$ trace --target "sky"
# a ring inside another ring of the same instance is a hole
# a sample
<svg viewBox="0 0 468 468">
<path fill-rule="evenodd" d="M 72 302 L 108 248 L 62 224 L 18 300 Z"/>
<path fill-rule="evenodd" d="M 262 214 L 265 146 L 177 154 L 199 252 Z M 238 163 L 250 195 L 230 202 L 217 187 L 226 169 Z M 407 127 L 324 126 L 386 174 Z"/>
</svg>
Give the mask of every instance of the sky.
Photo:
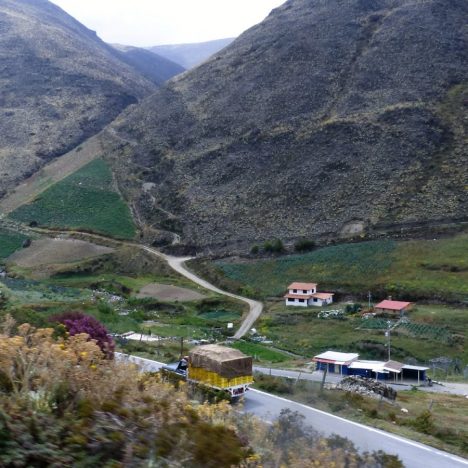
<svg viewBox="0 0 468 468">
<path fill-rule="evenodd" d="M 282 4 L 286 0 L 51 0 L 87 27 L 97 32 L 100 38 L 109 43 L 117 43 L 136 46 L 146 46 L 198 42 L 237 36 L 247 29 L 263 20 L 272 9 Z"/>
</svg>

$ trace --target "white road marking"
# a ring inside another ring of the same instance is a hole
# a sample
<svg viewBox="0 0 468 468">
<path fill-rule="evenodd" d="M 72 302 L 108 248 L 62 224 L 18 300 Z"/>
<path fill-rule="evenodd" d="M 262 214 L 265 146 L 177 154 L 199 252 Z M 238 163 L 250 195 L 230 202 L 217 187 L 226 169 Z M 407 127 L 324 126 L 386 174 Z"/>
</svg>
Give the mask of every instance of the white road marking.
<svg viewBox="0 0 468 468">
<path fill-rule="evenodd" d="M 310 411 L 319 413 L 325 415 L 361 428 L 381 435 L 427 451 L 440 455 L 455 461 L 460 462 L 468 466 L 468 460 L 456 456 L 407 439 L 401 437 L 378 429 L 355 422 L 318 409 L 275 395 L 255 389 L 250 388 L 250 392 L 254 392 L 301 407 Z"/>
</svg>

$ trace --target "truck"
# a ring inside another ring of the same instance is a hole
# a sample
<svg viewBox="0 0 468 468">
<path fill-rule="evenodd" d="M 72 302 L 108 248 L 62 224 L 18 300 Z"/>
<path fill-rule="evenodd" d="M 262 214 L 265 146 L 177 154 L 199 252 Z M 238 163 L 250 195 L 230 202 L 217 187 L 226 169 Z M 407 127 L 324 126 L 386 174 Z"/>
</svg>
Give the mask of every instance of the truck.
<svg viewBox="0 0 468 468">
<path fill-rule="evenodd" d="M 238 400 L 245 395 L 253 381 L 253 362 L 252 357 L 244 355 L 240 350 L 215 344 L 196 346 L 190 351 L 188 356 L 182 358 L 179 362 L 163 366 L 163 370 L 179 375 L 188 382 L 195 385 L 199 385 L 226 392 L 232 401 Z"/>
</svg>

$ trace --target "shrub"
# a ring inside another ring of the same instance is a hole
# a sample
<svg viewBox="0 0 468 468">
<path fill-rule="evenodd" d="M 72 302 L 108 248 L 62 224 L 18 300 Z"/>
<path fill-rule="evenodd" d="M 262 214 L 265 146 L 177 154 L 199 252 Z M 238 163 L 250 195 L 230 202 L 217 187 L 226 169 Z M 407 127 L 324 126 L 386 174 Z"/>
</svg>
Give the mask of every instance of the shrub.
<svg viewBox="0 0 468 468">
<path fill-rule="evenodd" d="M 294 250 L 297 252 L 307 252 L 312 250 L 315 248 L 316 244 L 313 240 L 306 239 L 302 239 L 297 241 L 294 245 Z"/>
<path fill-rule="evenodd" d="M 191 466 L 219 467 L 238 466 L 253 452 L 244 438 L 239 436 L 235 426 L 235 418 L 226 404 L 214 406 L 203 405 L 193 406 L 189 401 L 183 387 L 178 392 L 173 386 L 160 382 L 158 374 L 141 374 L 134 365 L 104 359 L 96 343 L 86 340 L 86 335 L 74 335 L 65 340 L 53 340 L 53 329 L 35 329 L 25 323 L 19 327 L 19 336 L 0 335 L 0 376 L 14 388 L 8 393 L 0 393 L 0 466 L 30 467 L 61 466 Z"/>
<path fill-rule="evenodd" d="M 427 434 L 433 434 L 435 430 L 434 420 L 431 411 L 425 410 L 419 415 L 415 418 L 409 421 L 409 424 L 413 427 L 418 431 Z"/>
<path fill-rule="evenodd" d="M 265 252 L 270 253 L 274 253 L 276 254 L 283 253 L 285 250 L 283 243 L 280 239 L 276 239 L 272 241 L 267 241 L 265 242 L 263 247 Z"/>
<path fill-rule="evenodd" d="M 64 325 L 71 336 L 77 335 L 85 332 L 89 337 L 95 341 L 107 358 L 111 359 L 113 356 L 115 345 L 112 338 L 103 324 L 93 317 L 78 311 L 74 312 L 68 312 L 51 317 L 51 321 L 59 323 Z"/>
<path fill-rule="evenodd" d="M 256 385 L 261 389 L 265 391 L 270 393 L 285 394 L 292 394 L 293 390 L 292 386 L 288 384 L 284 378 L 279 378 L 263 374 L 258 374 L 255 378 Z"/>
<path fill-rule="evenodd" d="M 258 245 L 254 245 L 254 247 L 253 245 L 250 251 L 251 254 L 255 255 L 259 253 L 259 247 Z"/>
<path fill-rule="evenodd" d="M 304 424 L 304 417 L 284 409 L 278 419 L 267 425 L 246 414 L 234 412 L 226 402 L 215 405 L 190 403 L 184 382 L 179 382 L 179 391 L 169 384 L 161 382 L 159 374 L 141 373 L 133 364 L 105 359 L 99 347 L 84 334 L 55 339 L 52 329 L 36 329 L 27 324 L 18 326 L 18 336 L 11 336 L 11 321 L 0 326 L 0 375 L 3 390 L 0 394 L 0 466 L 30 467 L 63 466 L 171 466 L 210 467 L 310 466 L 311 459 L 318 466 L 359 466 L 365 468 L 401 467 L 394 458 L 392 466 L 386 462 L 388 456 L 379 452 L 360 455 L 351 443 L 335 438 L 330 441 L 318 435 Z"/>
<path fill-rule="evenodd" d="M 358 303 L 354 303 L 352 304 L 347 304 L 345 308 L 345 312 L 349 314 L 356 313 L 362 310 L 362 305 Z"/>
</svg>

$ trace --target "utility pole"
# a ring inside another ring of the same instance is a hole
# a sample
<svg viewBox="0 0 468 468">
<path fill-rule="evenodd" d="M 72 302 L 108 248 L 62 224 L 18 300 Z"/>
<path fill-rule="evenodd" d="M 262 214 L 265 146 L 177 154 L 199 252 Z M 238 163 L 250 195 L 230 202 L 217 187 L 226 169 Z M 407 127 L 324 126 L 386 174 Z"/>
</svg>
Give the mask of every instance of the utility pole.
<svg viewBox="0 0 468 468">
<path fill-rule="evenodd" d="M 322 393 L 324 388 L 325 383 L 328 370 L 328 364 L 327 364 L 324 371 L 320 388 L 320 393 Z"/>
<path fill-rule="evenodd" d="M 388 344 L 387 342 L 388 350 L 388 361 L 392 360 L 391 359 L 391 326 L 392 322 L 390 321 L 391 320 L 387 321 L 387 330 L 385 333 L 385 335 L 388 339 Z"/>
</svg>

